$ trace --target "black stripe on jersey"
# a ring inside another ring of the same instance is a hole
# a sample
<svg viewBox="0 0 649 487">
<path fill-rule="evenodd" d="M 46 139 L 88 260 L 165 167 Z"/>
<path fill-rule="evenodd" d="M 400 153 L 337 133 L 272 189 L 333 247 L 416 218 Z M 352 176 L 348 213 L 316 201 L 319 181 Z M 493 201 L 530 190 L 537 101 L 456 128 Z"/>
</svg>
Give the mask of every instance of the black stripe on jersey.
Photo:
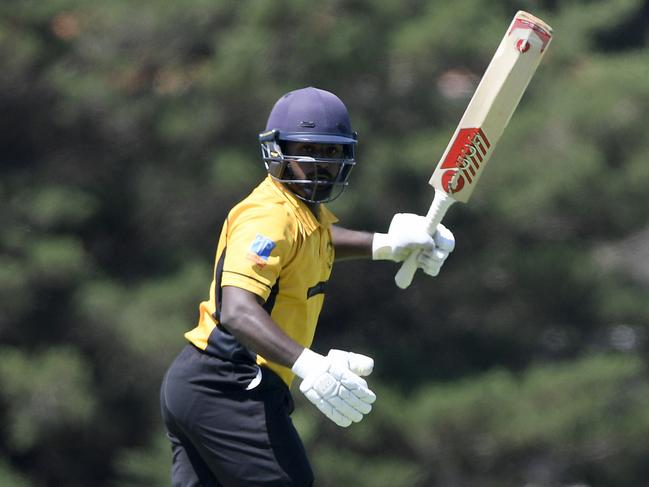
<svg viewBox="0 0 649 487">
<path fill-rule="evenodd" d="M 307 290 L 307 299 L 319 294 L 325 294 L 325 292 L 327 285 L 327 281 L 321 281 Z"/>
<path fill-rule="evenodd" d="M 213 329 L 208 338 L 207 347 L 205 351 L 210 355 L 214 356 L 237 363 L 256 363 L 256 355 L 243 346 L 225 327 L 220 324 L 220 320 L 222 297 L 222 286 L 221 286 L 224 262 L 227 248 L 224 248 L 222 253 L 216 266 L 214 280 L 215 278 L 216 308 L 213 316 L 219 324 Z"/>
<path fill-rule="evenodd" d="M 264 304 L 263 307 L 270 316 L 274 307 L 277 295 L 279 292 L 279 278 L 277 280 L 271 289 L 270 295 Z"/>
<path fill-rule="evenodd" d="M 216 309 L 212 316 L 218 321 L 220 321 L 221 308 L 222 298 L 222 288 L 221 284 L 226 251 L 225 247 L 220 257 L 215 270 L 215 274 L 214 278 L 215 282 L 216 300 Z M 243 274 L 230 271 L 225 271 L 234 274 L 241 275 L 254 280 L 259 283 L 267 287 L 269 287 L 266 284 L 250 276 Z M 271 296 L 272 294 L 272 288 L 271 290 Z"/>
<path fill-rule="evenodd" d="M 218 321 L 220 321 L 221 308 L 222 298 L 222 290 L 221 283 L 224 261 L 225 260 L 226 248 L 224 248 L 216 267 L 214 276 L 216 292 L 216 308 L 213 317 Z"/>
<path fill-rule="evenodd" d="M 222 325 L 218 324 L 212 331 L 209 336 L 207 345 L 205 352 L 210 355 L 236 363 L 256 363 L 256 354 L 252 352 L 245 347 Z"/>
</svg>

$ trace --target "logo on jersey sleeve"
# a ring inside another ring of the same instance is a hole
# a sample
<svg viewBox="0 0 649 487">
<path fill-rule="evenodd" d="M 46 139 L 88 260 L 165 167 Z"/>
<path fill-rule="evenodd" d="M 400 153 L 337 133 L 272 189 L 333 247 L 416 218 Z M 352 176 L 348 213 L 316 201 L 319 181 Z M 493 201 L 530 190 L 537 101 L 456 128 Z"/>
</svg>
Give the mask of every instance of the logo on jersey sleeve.
<svg viewBox="0 0 649 487">
<path fill-rule="evenodd" d="M 253 241 L 248 250 L 247 258 L 262 268 L 266 265 L 272 251 L 276 245 L 272 240 L 262 235 L 258 234 Z"/>
</svg>

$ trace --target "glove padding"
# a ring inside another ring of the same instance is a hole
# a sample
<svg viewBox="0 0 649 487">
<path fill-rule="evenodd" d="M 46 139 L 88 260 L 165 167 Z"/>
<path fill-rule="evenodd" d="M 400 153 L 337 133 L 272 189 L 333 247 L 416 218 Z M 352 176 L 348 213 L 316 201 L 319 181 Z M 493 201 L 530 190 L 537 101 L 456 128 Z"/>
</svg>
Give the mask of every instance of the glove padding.
<svg viewBox="0 0 649 487">
<path fill-rule="evenodd" d="M 428 223 L 425 217 L 408 213 L 399 213 L 394 215 L 387 234 L 379 233 L 374 234 L 372 249 L 372 260 L 391 260 L 397 262 L 401 262 L 407 259 L 411 252 L 418 251 L 417 265 L 427 274 L 433 276 L 437 275 L 446 259 L 455 246 L 455 240 L 451 231 L 440 223 L 432 237 L 427 232 Z"/>
<path fill-rule="evenodd" d="M 365 380 L 351 370 L 350 366 L 367 375 L 372 372 L 373 360 L 365 356 L 337 350 L 331 350 L 327 358 L 308 349 L 304 350 L 291 369 L 295 374 L 303 379 L 300 389 L 305 395 L 322 413 L 339 426 L 346 427 L 353 422 L 358 422 L 373 409 L 371 405 L 376 399 L 376 395 L 369 389 Z"/>
<path fill-rule="evenodd" d="M 420 252 L 417 257 L 417 262 L 418 268 L 422 269 L 427 274 L 433 277 L 437 276 L 446 259 L 453 250 L 455 246 L 455 240 L 451 231 L 441 223 L 437 227 L 436 231 L 433 237 L 435 244 L 435 248 L 431 250 L 425 250 Z"/>
<path fill-rule="evenodd" d="M 347 368 L 354 373 L 360 376 L 368 376 L 373 372 L 374 360 L 367 356 L 360 354 L 335 349 L 331 349 L 327 356 L 333 362 Z"/>
</svg>

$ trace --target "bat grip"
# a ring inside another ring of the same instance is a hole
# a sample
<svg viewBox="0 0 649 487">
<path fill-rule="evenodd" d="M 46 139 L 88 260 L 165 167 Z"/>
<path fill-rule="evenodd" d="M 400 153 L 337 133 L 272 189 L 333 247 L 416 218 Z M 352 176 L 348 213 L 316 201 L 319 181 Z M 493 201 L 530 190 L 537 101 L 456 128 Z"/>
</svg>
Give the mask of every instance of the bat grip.
<svg viewBox="0 0 649 487">
<path fill-rule="evenodd" d="M 456 201 L 446 193 L 436 190 L 434 198 L 426 216 L 427 222 L 427 232 L 432 236 L 435 232 L 437 227 L 450 207 Z M 417 260 L 420 250 L 417 250 L 412 252 L 404 262 L 395 276 L 395 282 L 398 287 L 405 290 L 411 283 L 417 269 Z"/>
</svg>

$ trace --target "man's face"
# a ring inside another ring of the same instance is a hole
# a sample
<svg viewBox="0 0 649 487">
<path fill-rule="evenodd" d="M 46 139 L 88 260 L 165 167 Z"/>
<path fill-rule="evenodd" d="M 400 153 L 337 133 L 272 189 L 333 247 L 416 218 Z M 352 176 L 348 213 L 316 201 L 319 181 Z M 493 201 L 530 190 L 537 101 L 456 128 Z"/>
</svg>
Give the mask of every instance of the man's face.
<svg viewBox="0 0 649 487">
<path fill-rule="evenodd" d="M 309 158 L 338 159 L 342 158 L 344 150 L 342 144 L 323 144 L 299 142 L 287 142 L 283 153 L 288 156 Z M 338 164 L 332 163 L 322 163 L 318 164 L 306 162 L 303 163 L 295 161 L 290 163 L 291 168 L 299 179 L 309 179 L 314 180 L 317 172 L 318 180 L 327 179 L 331 180 L 335 178 L 340 168 Z"/>
<path fill-rule="evenodd" d="M 342 165 L 335 162 L 314 162 L 309 159 L 343 159 L 345 150 L 341 144 L 325 144 L 302 142 L 287 142 L 283 150 L 284 156 L 295 157 L 303 157 L 306 161 L 291 161 L 288 166 L 296 180 L 304 180 L 324 182 L 335 182 Z M 310 197 L 314 195 L 319 199 L 331 192 L 333 185 L 321 184 L 319 185 L 290 185 L 291 189 L 305 197 Z"/>
</svg>

